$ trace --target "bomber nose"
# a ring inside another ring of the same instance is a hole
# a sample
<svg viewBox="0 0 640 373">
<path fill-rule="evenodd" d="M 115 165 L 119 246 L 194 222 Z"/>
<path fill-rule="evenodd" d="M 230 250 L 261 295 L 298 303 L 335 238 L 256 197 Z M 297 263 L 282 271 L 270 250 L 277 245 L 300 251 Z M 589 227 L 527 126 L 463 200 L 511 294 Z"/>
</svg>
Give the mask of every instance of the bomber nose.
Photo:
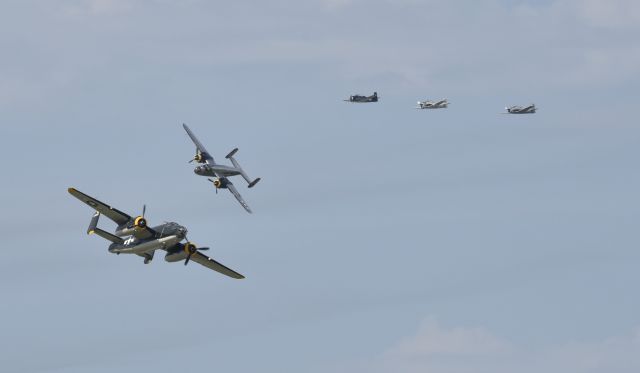
<svg viewBox="0 0 640 373">
<path fill-rule="evenodd" d="M 194 169 L 194 173 L 199 174 L 201 173 L 201 167 L 199 166 Z"/>
<path fill-rule="evenodd" d="M 187 233 L 187 229 L 183 226 L 181 226 L 178 231 L 180 236 L 185 237 Z"/>
</svg>

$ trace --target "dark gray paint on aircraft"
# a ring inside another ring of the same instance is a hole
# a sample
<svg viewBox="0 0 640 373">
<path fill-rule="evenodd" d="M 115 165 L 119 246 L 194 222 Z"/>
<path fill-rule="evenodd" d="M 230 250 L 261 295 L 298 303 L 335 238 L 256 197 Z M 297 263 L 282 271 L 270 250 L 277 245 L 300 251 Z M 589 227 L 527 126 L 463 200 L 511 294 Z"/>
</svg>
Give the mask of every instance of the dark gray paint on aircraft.
<svg viewBox="0 0 640 373">
<path fill-rule="evenodd" d="M 170 262 L 184 261 L 185 266 L 191 260 L 227 276 L 238 279 L 245 277 L 200 252 L 210 249 L 206 247 L 198 247 L 187 240 L 187 229 L 183 226 L 174 222 L 167 222 L 150 228 L 144 216 L 146 208 L 145 206 L 141 215 L 133 217 L 73 188 L 69 188 L 67 192 L 96 210 L 88 227 L 87 234 L 95 234 L 112 242 L 109 246 L 108 251 L 117 254 L 135 254 L 144 258 L 144 263 L 148 265 L 152 260 L 156 250 L 166 250 L 165 261 Z M 117 228 L 113 234 L 97 227 L 98 220 L 102 214 L 117 224 Z M 186 239 L 186 243 L 180 243 Z"/>
</svg>

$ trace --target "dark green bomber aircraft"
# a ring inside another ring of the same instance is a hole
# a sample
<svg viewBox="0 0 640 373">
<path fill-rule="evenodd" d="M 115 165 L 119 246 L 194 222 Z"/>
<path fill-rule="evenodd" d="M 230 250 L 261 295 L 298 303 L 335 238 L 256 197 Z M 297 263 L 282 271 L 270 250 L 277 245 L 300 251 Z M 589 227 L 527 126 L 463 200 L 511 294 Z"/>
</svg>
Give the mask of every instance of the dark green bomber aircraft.
<svg viewBox="0 0 640 373">
<path fill-rule="evenodd" d="M 187 239 L 187 228 L 174 222 L 167 222 L 152 228 L 148 226 L 144 215 L 146 209 L 145 205 L 141 216 L 133 217 L 106 204 L 73 188 L 69 188 L 67 192 L 96 210 L 91 220 L 87 233 L 95 234 L 112 242 L 108 249 L 110 253 L 121 254 L 134 254 L 144 257 L 144 263 L 148 264 L 153 258 L 155 251 L 160 249 L 166 251 L 165 261 L 170 262 L 184 261 L 185 266 L 191 260 L 220 273 L 236 279 L 241 279 L 245 277 L 200 252 L 209 249 L 206 247 L 198 248 L 192 243 L 188 241 L 184 244 L 180 242 Z M 115 235 L 96 227 L 101 214 L 118 224 Z"/>
</svg>

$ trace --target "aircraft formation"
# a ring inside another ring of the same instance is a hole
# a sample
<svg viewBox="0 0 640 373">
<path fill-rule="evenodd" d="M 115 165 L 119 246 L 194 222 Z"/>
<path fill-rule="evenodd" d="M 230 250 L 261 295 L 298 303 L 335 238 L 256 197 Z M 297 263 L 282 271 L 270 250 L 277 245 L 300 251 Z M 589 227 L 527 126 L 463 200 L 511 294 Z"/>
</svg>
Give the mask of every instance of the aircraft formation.
<svg viewBox="0 0 640 373">
<path fill-rule="evenodd" d="M 430 100 L 418 101 L 416 109 L 441 109 L 448 108 L 449 103 L 447 99 L 437 100 L 439 101 Z M 504 114 L 533 114 L 536 112 L 536 108 L 534 104 L 526 106 L 521 106 L 517 105 L 506 107 Z M 377 92 L 375 92 L 370 96 L 366 96 L 357 94 L 353 95 L 343 101 L 354 103 L 369 103 L 378 102 L 379 98 Z"/>
<path fill-rule="evenodd" d="M 142 214 L 134 217 L 108 205 L 74 188 L 68 188 L 69 193 L 95 210 L 86 233 L 94 234 L 110 242 L 108 252 L 116 254 L 134 254 L 143 258 L 143 263 L 148 264 L 153 260 L 155 252 L 159 250 L 166 252 L 164 259 L 168 262 L 183 262 L 185 266 L 191 261 L 235 279 L 244 279 L 243 275 L 227 267 L 202 253 L 210 248 L 198 247 L 187 239 L 187 228 L 175 222 L 168 222 L 152 227 L 148 225 L 145 217 L 146 205 L 143 205 Z M 182 124 L 184 129 L 196 148 L 195 156 L 188 163 L 197 162 L 194 174 L 206 177 L 213 185 L 217 195 L 218 189 L 227 189 L 248 213 L 253 212 L 229 178 L 235 176 L 240 176 L 246 181 L 248 188 L 253 188 L 262 178 L 251 179 L 235 158 L 239 148 L 235 148 L 224 157 L 229 160 L 232 165 L 224 165 L 217 162 L 186 124 Z M 446 98 L 436 101 L 430 100 L 418 101 L 416 109 L 446 109 L 450 103 Z M 509 106 L 503 114 L 532 114 L 536 112 L 535 104 L 527 106 Z M 375 91 L 371 96 L 353 95 L 344 101 L 355 103 L 375 103 L 380 99 Z M 113 234 L 97 227 L 101 214 L 113 221 L 117 226 Z"/>
</svg>

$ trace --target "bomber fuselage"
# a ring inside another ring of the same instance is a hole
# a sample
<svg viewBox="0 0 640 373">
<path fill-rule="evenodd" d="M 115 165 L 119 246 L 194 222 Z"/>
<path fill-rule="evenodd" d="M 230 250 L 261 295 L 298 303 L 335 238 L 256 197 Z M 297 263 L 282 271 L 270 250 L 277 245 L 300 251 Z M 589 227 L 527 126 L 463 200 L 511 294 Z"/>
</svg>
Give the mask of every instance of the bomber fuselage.
<svg viewBox="0 0 640 373">
<path fill-rule="evenodd" d="M 161 249 L 168 249 L 176 245 L 186 237 L 187 231 L 185 227 L 173 222 L 169 222 L 151 228 L 156 234 L 151 237 L 143 239 L 136 238 L 133 234 L 135 233 L 135 228 L 124 229 L 119 231 L 121 236 L 127 235 L 131 235 L 121 244 L 114 243 L 109 246 L 109 251 L 113 253 L 121 254 L 141 254 Z"/>
<path fill-rule="evenodd" d="M 230 166 L 215 164 L 204 164 L 196 167 L 195 166 L 194 173 L 201 176 L 214 177 L 218 175 L 226 177 L 231 176 L 240 175 L 240 171 L 237 168 Z"/>
</svg>

